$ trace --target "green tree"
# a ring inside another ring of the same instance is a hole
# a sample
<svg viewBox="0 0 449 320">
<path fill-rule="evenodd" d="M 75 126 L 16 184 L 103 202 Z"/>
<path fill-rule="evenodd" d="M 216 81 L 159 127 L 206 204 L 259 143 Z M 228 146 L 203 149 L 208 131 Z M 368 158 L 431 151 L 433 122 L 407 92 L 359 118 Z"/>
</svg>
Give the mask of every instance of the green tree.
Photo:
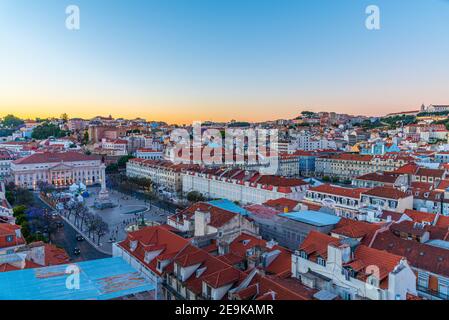
<svg viewBox="0 0 449 320">
<path fill-rule="evenodd" d="M 66 123 L 68 122 L 68 118 L 69 118 L 67 114 L 68 113 L 63 113 L 61 116 L 61 118 L 65 124 Z"/>
<path fill-rule="evenodd" d="M 106 168 L 105 170 L 107 174 L 116 173 L 119 171 L 119 168 L 117 164 L 113 163 L 114 164 L 109 164 Z"/>
<path fill-rule="evenodd" d="M 45 123 L 41 125 L 40 125 L 33 129 L 32 136 L 33 139 L 40 140 L 46 139 L 50 137 L 60 138 L 63 137 L 67 136 L 68 132 L 60 129 L 57 125 L 50 123 Z"/>
<path fill-rule="evenodd" d="M 34 203 L 34 198 L 33 194 L 29 190 L 21 188 L 16 187 L 14 184 L 15 183 L 11 183 L 6 186 L 6 190 L 5 195 L 9 203 L 14 206 L 18 206 L 22 205 L 27 206 L 32 206 Z"/>
<path fill-rule="evenodd" d="M 127 162 L 131 159 L 135 158 L 134 156 L 128 155 L 127 156 L 123 156 L 117 161 L 117 165 L 121 168 L 127 167 L 126 166 Z"/>
<path fill-rule="evenodd" d="M 13 208 L 13 216 L 16 217 L 20 216 L 25 214 L 26 208 L 26 206 L 20 205 Z"/>
<path fill-rule="evenodd" d="M 205 199 L 202 194 L 196 191 L 192 191 L 187 194 L 187 200 L 194 203 L 196 202 L 200 202 L 205 200 Z"/>
<path fill-rule="evenodd" d="M 4 127 L 12 128 L 16 128 L 25 123 L 24 122 L 24 121 L 19 118 L 14 116 L 14 115 L 9 114 L 3 118 L 3 122 L 2 122 Z"/>
<path fill-rule="evenodd" d="M 85 145 L 89 143 L 89 136 L 88 131 L 85 131 L 81 142 L 84 146 Z"/>
</svg>

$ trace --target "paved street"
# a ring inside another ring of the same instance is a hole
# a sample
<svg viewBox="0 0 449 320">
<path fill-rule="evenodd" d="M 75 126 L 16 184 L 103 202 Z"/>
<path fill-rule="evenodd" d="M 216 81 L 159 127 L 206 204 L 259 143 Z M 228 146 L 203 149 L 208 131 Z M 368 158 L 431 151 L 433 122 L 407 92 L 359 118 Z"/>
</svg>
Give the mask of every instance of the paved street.
<svg viewBox="0 0 449 320">
<path fill-rule="evenodd" d="M 75 217 L 71 217 L 70 223 L 62 218 L 58 218 L 64 223 L 64 231 L 60 231 L 55 235 L 54 242 L 65 248 L 70 255 L 73 255 L 73 251 L 77 246 L 81 251 L 81 255 L 73 259 L 90 259 L 101 258 L 106 256 L 112 254 L 112 243 L 121 241 L 125 239 L 127 234 L 125 229 L 129 226 L 136 224 L 141 221 L 143 213 L 145 220 L 162 224 L 166 223 L 167 217 L 172 213 L 151 204 L 147 201 L 136 198 L 113 190 L 109 190 L 110 201 L 118 206 L 112 208 L 108 208 L 103 210 L 95 209 L 94 206 L 100 188 L 94 187 L 88 189 L 91 196 L 85 199 L 86 206 L 95 214 L 101 216 L 104 221 L 108 224 L 109 230 L 107 234 L 101 237 L 99 248 L 96 244 L 98 239 L 92 240 L 95 246 L 87 240 L 79 242 L 75 239 L 78 232 L 73 226 Z M 36 199 L 41 205 L 46 206 L 40 199 Z M 83 235 L 86 239 L 88 235 Z"/>
<path fill-rule="evenodd" d="M 51 240 L 53 244 L 54 244 L 65 249 L 72 261 L 76 262 L 81 261 L 106 258 L 110 256 L 100 252 L 96 248 L 86 241 L 78 242 L 76 239 L 77 232 L 67 223 L 63 219 L 59 218 L 59 220 L 63 222 L 64 227 L 58 230 L 56 234 L 53 235 Z M 41 200 L 39 198 L 37 193 L 35 193 L 35 198 L 36 206 L 38 207 L 51 209 Z M 74 250 L 76 247 L 80 249 L 81 253 L 79 256 L 74 254 Z"/>
<path fill-rule="evenodd" d="M 100 252 L 93 246 L 87 241 L 80 242 L 76 240 L 76 236 L 78 233 L 66 222 L 62 219 L 59 219 L 64 223 L 64 228 L 57 232 L 52 238 L 52 242 L 57 245 L 64 248 L 67 252 L 73 262 L 83 261 L 110 257 L 111 256 Z M 78 247 L 82 253 L 78 256 L 74 254 L 74 249 Z"/>
</svg>

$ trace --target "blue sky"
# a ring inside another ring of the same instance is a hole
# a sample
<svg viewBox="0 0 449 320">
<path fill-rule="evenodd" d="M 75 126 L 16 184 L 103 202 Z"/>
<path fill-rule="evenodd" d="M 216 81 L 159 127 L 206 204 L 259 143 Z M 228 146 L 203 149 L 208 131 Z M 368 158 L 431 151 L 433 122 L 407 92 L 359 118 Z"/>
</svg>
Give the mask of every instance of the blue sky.
<svg viewBox="0 0 449 320">
<path fill-rule="evenodd" d="M 395 111 L 416 109 L 422 103 L 449 103 L 449 1 L 441 0 L 211 0 L 38 0 L 1 0 L 0 5 L 0 87 L 0 115 L 13 112 L 22 116 L 56 116 L 65 111 L 72 116 L 92 116 L 99 114 L 164 120 L 170 122 L 189 122 L 193 120 L 262 120 L 293 117 L 302 110 L 322 110 L 375 115 Z M 68 31 L 65 27 L 65 7 L 71 4 L 79 5 L 81 13 L 81 31 Z M 379 5 L 381 15 L 381 31 L 370 31 L 365 28 L 365 8 L 371 4 Z"/>
</svg>

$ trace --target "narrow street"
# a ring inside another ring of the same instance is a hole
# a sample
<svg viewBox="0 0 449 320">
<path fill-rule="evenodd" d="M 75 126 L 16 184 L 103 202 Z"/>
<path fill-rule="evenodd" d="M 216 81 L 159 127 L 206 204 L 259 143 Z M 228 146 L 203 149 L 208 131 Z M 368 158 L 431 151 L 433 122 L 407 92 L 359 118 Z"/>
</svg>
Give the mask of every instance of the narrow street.
<svg viewBox="0 0 449 320">
<path fill-rule="evenodd" d="M 65 249 L 67 253 L 70 257 L 71 261 L 75 262 L 98 259 L 106 258 L 110 256 L 100 252 L 93 246 L 87 241 L 77 241 L 76 237 L 78 233 L 66 222 L 62 219 L 58 217 L 57 219 L 63 223 L 64 227 L 59 229 L 56 233 L 52 235 L 51 240 L 52 243 L 60 247 Z M 35 197 L 35 205 L 36 207 L 52 209 L 47 205 L 39 198 L 37 193 L 34 193 Z M 74 252 L 75 247 L 80 249 L 80 254 L 75 256 Z"/>
</svg>

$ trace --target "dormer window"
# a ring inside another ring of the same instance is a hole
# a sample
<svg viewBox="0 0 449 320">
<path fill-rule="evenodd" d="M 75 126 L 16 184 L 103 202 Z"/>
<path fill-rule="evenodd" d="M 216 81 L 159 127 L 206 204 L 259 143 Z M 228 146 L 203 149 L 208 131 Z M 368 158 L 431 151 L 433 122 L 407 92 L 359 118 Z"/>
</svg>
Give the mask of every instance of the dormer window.
<svg viewBox="0 0 449 320">
<path fill-rule="evenodd" d="M 317 259 L 317 263 L 322 266 L 325 267 L 326 265 L 326 260 L 321 257 L 318 257 Z"/>
<path fill-rule="evenodd" d="M 306 252 L 304 251 L 300 251 L 300 257 L 304 259 L 308 259 L 308 256 Z"/>
<path fill-rule="evenodd" d="M 369 284 L 375 287 L 378 287 L 379 285 L 379 281 L 375 276 L 371 276 L 368 281 L 369 281 Z"/>
<path fill-rule="evenodd" d="M 130 249 L 132 252 L 136 250 L 137 246 L 137 244 L 138 244 L 136 240 L 132 241 L 130 243 Z"/>
</svg>

